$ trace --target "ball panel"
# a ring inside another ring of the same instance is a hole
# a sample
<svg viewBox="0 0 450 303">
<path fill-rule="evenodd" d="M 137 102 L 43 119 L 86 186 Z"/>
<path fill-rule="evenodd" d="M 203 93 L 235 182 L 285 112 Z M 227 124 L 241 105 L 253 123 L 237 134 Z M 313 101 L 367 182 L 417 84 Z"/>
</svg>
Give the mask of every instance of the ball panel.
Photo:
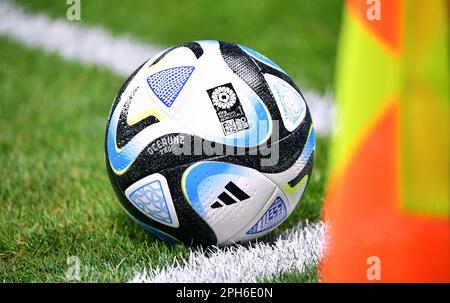
<svg viewBox="0 0 450 303">
<path fill-rule="evenodd" d="M 148 95 L 167 116 L 173 117 L 183 103 L 182 100 L 185 93 L 190 90 L 189 86 L 196 82 L 191 79 L 196 73 L 196 65 L 197 59 L 194 53 L 189 49 L 185 47 L 178 47 L 167 53 L 158 63 L 154 64 L 147 68 L 143 68 L 141 73 L 136 77 L 136 81 L 139 81 L 145 89 Z"/>
<path fill-rule="evenodd" d="M 125 195 L 130 202 L 139 210 L 150 218 L 162 224 L 177 228 L 179 227 L 178 217 L 176 213 L 172 198 L 166 178 L 162 175 L 158 173 L 155 173 L 140 180 L 128 187 L 125 191 Z"/>
<path fill-rule="evenodd" d="M 265 64 L 282 72 L 286 74 L 286 73 L 283 69 L 274 62 L 258 52 L 252 49 L 242 45 L 240 45 L 238 46 L 246 52 L 246 53 L 252 57 L 252 59 L 257 60 L 254 62 Z"/>
<path fill-rule="evenodd" d="M 280 111 L 276 105 L 273 95 L 268 86 L 260 69 L 253 59 L 240 47 L 234 43 L 220 42 L 220 49 L 223 59 L 231 70 L 249 86 L 259 97 L 265 104 L 274 120 L 278 120 L 280 124 L 279 131 L 279 138 L 282 139 L 290 133 L 285 128 L 282 120 Z"/>
<path fill-rule="evenodd" d="M 177 244 L 181 244 L 183 243 L 172 235 L 169 234 L 161 230 L 147 224 L 141 221 L 129 214 L 132 219 L 139 225 L 143 228 L 156 236 L 167 243 L 172 245 Z M 188 244 L 188 242 L 185 243 Z"/>
<path fill-rule="evenodd" d="M 264 175 L 273 181 L 281 188 L 284 190 L 288 198 L 289 203 L 295 206 L 302 195 L 307 183 L 310 173 L 311 175 L 315 144 L 315 135 L 313 126 L 311 124 L 309 135 L 300 155 L 295 162 L 287 169 L 281 172 L 273 173 L 265 173 Z M 305 185 L 301 187 L 301 183 Z"/>
<path fill-rule="evenodd" d="M 294 131 L 300 124 L 303 121 L 306 114 L 306 104 L 302 96 L 290 85 L 282 79 L 277 77 L 270 74 L 265 74 L 264 76 L 275 98 L 277 105 L 281 112 L 281 116 L 286 129 L 290 132 Z"/>
<path fill-rule="evenodd" d="M 265 204 L 276 189 L 276 185 L 256 170 L 245 167 L 222 162 L 208 161 L 194 164 L 186 170 L 183 176 L 182 183 L 184 194 L 186 198 L 195 210 L 214 231 L 219 245 L 226 242 L 245 225 L 246 225 L 250 218 L 254 217 Z"/>
<path fill-rule="evenodd" d="M 231 237 L 227 243 L 228 244 L 248 241 L 253 239 L 256 237 L 260 237 L 265 235 L 283 223 L 285 220 L 293 210 L 295 206 L 292 206 L 286 203 L 287 199 L 283 191 L 277 187 L 275 191 L 260 210 L 251 218 L 248 221 L 241 230 Z"/>
<path fill-rule="evenodd" d="M 169 192 L 172 199 L 174 210 L 173 214 L 175 214 L 179 223 L 178 227 L 170 226 L 158 220 L 142 211 L 131 202 L 125 194 L 126 189 L 116 182 L 123 181 L 122 178 L 115 177 L 111 177 L 112 170 L 109 170 L 110 178 L 116 193 L 121 203 L 125 208 L 130 216 L 143 227 L 154 233 L 152 229 L 165 234 L 180 242 L 190 245 L 217 245 L 217 240 L 215 234 L 206 222 L 196 213 L 188 202 L 184 198 L 181 183 L 182 174 L 189 165 L 182 165 L 169 169 L 161 170 L 160 175 L 167 180 L 168 190 L 166 188 L 164 192 Z M 132 178 L 132 180 L 140 180 L 140 178 Z"/>
</svg>

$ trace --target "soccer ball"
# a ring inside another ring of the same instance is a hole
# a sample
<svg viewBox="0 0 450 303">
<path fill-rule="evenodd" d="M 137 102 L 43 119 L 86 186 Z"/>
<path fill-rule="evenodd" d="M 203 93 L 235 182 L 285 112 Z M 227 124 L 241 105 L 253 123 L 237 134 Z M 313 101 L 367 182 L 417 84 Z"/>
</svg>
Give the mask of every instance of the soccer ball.
<svg viewBox="0 0 450 303">
<path fill-rule="evenodd" d="M 107 169 L 113 188 L 129 215 L 144 228 L 169 242 L 180 242 L 190 245 L 225 245 L 248 241 L 266 234 L 281 224 L 294 210 L 305 190 L 312 170 L 315 142 L 314 130 L 309 110 L 300 91 L 287 74 L 275 63 L 251 49 L 237 44 L 218 41 L 195 41 L 169 48 L 145 62 L 125 82 L 114 100 L 107 123 L 105 149 Z"/>
</svg>

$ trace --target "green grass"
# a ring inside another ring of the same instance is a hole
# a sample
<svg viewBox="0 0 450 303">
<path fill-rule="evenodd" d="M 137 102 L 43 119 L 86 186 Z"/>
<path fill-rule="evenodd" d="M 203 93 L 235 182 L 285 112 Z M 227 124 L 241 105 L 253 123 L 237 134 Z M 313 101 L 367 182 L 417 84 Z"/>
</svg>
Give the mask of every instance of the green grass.
<svg viewBox="0 0 450 303">
<path fill-rule="evenodd" d="M 4 281 L 61 281 L 67 269 L 67 256 L 77 255 L 88 268 L 82 272 L 84 281 L 122 281 L 131 277 L 133 266 L 140 269 L 150 264 L 159 265 L 165 257 L 184 256 L 188 249 L 182 246 L 170 247 L 151 236 L 129 219 L 114 195 L 106 174 L 103 153 L 103 137 L 107 114 L 112 100 L 123 79 L 101 69 L 63 61 L 57 57 L 26 49 L 0 38 L 0 57 L 7 58 L 0 66 L 0 88 L 1 96 L 0 119 L 0 158 L 2 162 L 0 173 L 0 279 Z"/>
<path fill-rule="evenodd" d="M 227 0 L 221 1 L 199 0 L 190 1 L 172 0 L 159 0 L 153 1 L 141 0 L 113 1 L 81 0 L 81 24 L 88 25 L 94 24 L 103 26 L 115 33 L 132 35 L 142 40 L 167 46 L 191 40 L 212 39 L 234 42 L 248 46 L 266 55 L 280 65 L 297 81 L 301 88 L 313 88 L 322 92 L 333 84 L 335 52 L 337 42 L 342 1 L 316 0 L 257 1 L 249 0 L 231 1 Z M 36 11 L 43 11 L 56 18 L 66 18 L 67 3 L 63 0 L 14 0 L 30 9 Z"/>
<path fill-rule="evenodd" d="M 299 270 L 297 270 L 286 272 L 280 272 L 274 276 L 262 278 L 257 282 L 268 283 L 319 283 L 318 274 L 318 270 L 317 266 L 312 265 L 305 267 L 301 273 Z"/>
<path fill-rule="evenodd" d="M 0 281 L 63 281 L 68 268 L 67 256 L 77 255 L 82 263 L 82 281 L 123 281 L 133 277 L 135 269 L 140 271 L 147 266 L 157 267 L 174 258 L 183 259 L 190 249 L 181 245 L 171 247 L 145 232 L 128 217 L 115 197 L 107 178 L 103 155 L 103 138 L 107 114 L 113 98 L 124 79 L 104 69 L 75 62 L 69 62 L 34 49 L 29 49 L 0 37 L 0 58 L 8 58 L 0 63 L 0 157 L 2 164 L 0 171 Z M 195 39 L 219 39 L 238 42 L 259 50 L 277 62 L 296 78 L 301 87 L 314 88 L 323 91 L 332 83 L 336 41 L 341 3 L 337 1 L 288 1 L 282 6 L 276 1 L 240 2 L 239 7 L 227 1 L 214 3 L 209 1 L 157 1 L 152 5 L 142 1 L 115 1 L 111 9 L 109 1 L 94 1 L 82 0 L 82 25 L 100 24 L 116 33 L 132 35 L 142 40 L 167 45 Z M 328 138 L 318 138 L 313 174 L 306 192 L 299 206 L 277 232 L 296 225 L 300 220 L 318 221 L 321 215 L 322 201 L 325 188 Z M 65 17 L 66 3 L 61 0 L 47 0 L 37 1 L 15 0 L 30 9 L 43 11 L 55 17 Z M 304 272 L 282 273 L 274 277 L 266 277 L 261 281 L 290 282 L 317 282 L 317 268 L 311 267 Z"/>
</svg>

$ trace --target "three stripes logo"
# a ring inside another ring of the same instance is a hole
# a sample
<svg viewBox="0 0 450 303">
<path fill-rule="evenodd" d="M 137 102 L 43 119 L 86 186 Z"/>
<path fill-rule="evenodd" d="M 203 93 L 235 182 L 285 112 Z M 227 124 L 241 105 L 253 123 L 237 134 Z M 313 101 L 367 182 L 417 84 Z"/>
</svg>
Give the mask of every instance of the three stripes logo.
<svg viewBox="0 0 450 303">
<path fill-rule="evenodd" d="M 224 206 L 224 204 L 228 206 L 229 205 L 239 202 L 236 200 L 243 201 L 251 197 L 247 194 L 235 184 L 231 181 L 225 186 L 226 191 L 223 192 L 216 198 L 222 202 L 216 201 L 211 205 L 211 208 L 216 209 Z"/>
</svg>

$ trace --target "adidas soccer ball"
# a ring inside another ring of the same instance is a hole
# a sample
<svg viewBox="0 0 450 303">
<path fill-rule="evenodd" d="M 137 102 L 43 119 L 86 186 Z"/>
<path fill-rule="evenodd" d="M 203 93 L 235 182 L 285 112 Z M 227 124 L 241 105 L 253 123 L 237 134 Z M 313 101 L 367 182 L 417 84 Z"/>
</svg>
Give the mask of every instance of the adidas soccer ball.
<svg viewBox="0 0 450 303">
<path fill-rule="evenodd" d="M 224 245 L 247 241 L 264 235 L 282 223 L 294 210 L 306 188 L 312 169 L 315 139 L 310 113 L 301 92 L 287 74 L 276 64 L 260 54 L 244 46 L 218 41 L 196 41 L 169 48 L 147 61 L 128 78 L 114 100 L 107 124 L 105 147 L 107 169 L 113 188 L 129 215 L 140 225 L 168 242 L 180 242 L 190 245 Z"/>
</svg>

